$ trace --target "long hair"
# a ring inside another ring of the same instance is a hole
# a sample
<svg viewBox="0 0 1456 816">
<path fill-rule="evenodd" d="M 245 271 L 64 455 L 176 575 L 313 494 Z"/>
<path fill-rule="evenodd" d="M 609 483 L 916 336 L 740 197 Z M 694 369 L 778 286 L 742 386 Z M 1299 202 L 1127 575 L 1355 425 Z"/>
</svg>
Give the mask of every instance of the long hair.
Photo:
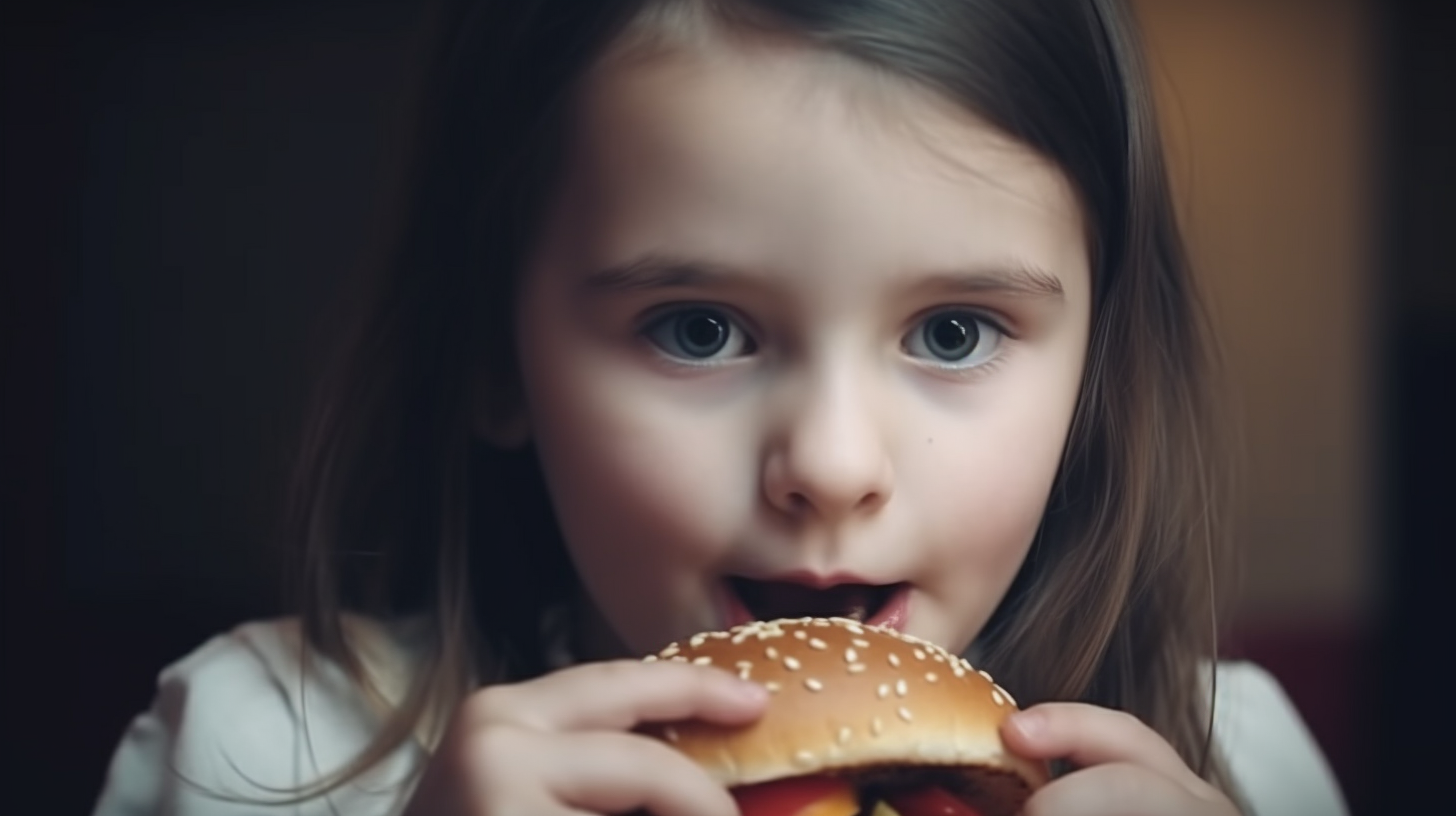
<svg viewBox="0 0 1456 816">
<path fill-rule="evenodd" d="M 1208 755 L 1210 693 L 1203 679 L 1215 656 L 1214 584 L 1221 562 L 1222 481 L 1209 380 L 1212 362 L 1201 311 L 1177 230 L 1148 85 L 1131 16 L 1114 0 L 483 0 L 448 8 L 438 19 L 439 48 L 429 70 L 411 195 L 383 276 L 334 376 L 323 384 L 294 487 L 294 524 L 302 559 L 299 594 L 309 647 L 368 684 L 367 673 L 340 623 L 344 609 L 379 616 L 420 615 L 429 633 L 409 688 L 366 751 L 315 789 L 326 791 L 365 770 L 423 729 L 426 742 L 463 697 L 482 684 L 530 678 L 547 670 L 539 626 L 548 609 L 567 601 L 576 583 L 531 449 L 504 452 L 472 440 L 472 414 L 500 410 L 516 399 L 511 342 L 516 280 L 556 181 L 577 82 L 622 37 L 649 42 L 682 11 L 717 25 L 768 28 L 875 66 L 951 99 L 1054 162 L 1073 184 L 1085 212 L 1093 274 L 1092 328 L 1084 379 L 1062 464 L 1038 536 L 1016 580 L 979 640 L 984 664 L 1024 701 L 1079 700 L 1130 711 L 1162 734 L 1193 768 L 1227 789 L 1220 762 Z"/>
</svg>

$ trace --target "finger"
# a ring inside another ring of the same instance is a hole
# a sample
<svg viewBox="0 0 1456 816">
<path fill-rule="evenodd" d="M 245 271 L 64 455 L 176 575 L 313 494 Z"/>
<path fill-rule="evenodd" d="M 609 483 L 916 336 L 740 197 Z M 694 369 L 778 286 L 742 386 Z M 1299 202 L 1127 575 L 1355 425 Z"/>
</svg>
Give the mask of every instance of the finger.
<svg viewBox="0 0 1456 816">
<path fill-rule="evenodd" d="M 1124 712 L 1081 703 L 1044 703 L 1011 716 L 1002 726 L 1002 737 L 1013 752 L 1032 759 L 1066 759 L 1075 766 L 1086 767 L 1114 763 L 1127 763 L 1145 767 L 1202 792 L 1207 785 L 1194 774 L 1167 741 L 1137 718 Z"/>
<path fill-rule="evenodd" d="M 603 732 L 549 735 L 551 768 L 546 779 L 548 787 L 561 804 L 595 813 L 620 813 L 644 809 L 657 816 L 738 816 L 737 806 L 728 792 L 688 758 L 665 744 L 637 735 Z"/>
<path fill-rule="evenodd" d="M 586 812 L 570 808 L 555 797 L 542 779 L 542 770 L 551 766 L 548 738 L 557 736 L 510 726 L 500 726 L 486 731 L 466 733 L 458 729 L 449 732 L 435 753 L 410 798 L 405 816 L 503 816 L 507 814 L 531 814 L 535 816 L 587 816 Z"/>
<path fill-rule="evenodd" d="M 699 719 L 724 725 L 749 723 L 761 715 L 769 695 L 762 686 L 711 667 L 672 662 L 645 663 L 625 660 L 575 666 L 531 681 L 488 688 L 467 700 L 469 718 L 482 722 L 505 722 L 542 730 L 627 730 L 643 722 Z"/>
<path fill-rule="evenodd" d="M 1232 809 L 1220 809 L 1215 802 L 1197 797 L 1183 785 L 1143 766 L 1125 763 L 1110 763 L 1079 770 L 1058 779 L 1038 790 L 1023 806 L 1022 816 L 1163 816 L 1174 814 L 1181 816 L 1199 816 L 1203 814 L 1233 813 Z"/>
</svg>

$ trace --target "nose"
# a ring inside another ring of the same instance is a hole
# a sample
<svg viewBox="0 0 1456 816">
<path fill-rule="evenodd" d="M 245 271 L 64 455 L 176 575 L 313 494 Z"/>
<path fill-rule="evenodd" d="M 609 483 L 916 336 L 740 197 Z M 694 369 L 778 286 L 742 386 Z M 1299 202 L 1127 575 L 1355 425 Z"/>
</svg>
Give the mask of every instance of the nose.
<svg viewBox="0 0 1456 816">
<path fill-rule="evenodd" d="M 894 473 L 886 442 L 881 411 L 868 391 L 856 387 L 849 377 L 837 376 L 818 384 L 808 383 L 785 396 L 785 407 L 764 457 L 762 482 L 768 503 L 794 519 L 816 518 L 822 522 L 837 523 L 858 515 L 870 514 L 888 502 L 894 489 Z"/>
</svg>

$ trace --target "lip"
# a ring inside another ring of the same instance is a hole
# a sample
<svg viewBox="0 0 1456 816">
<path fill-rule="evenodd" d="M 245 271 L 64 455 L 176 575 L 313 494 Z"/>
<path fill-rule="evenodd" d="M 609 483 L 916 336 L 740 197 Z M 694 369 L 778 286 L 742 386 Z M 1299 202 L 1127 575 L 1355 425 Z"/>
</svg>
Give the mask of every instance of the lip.
<svg viewBox="0 0 1456 816">
<path fill-rule="evenodd" d="M 827 589 L 844 584 L 875 585 L 882 583 L 848 572 L 839 572 L 823 575 L 806 570 L 799 570 L 781 574 L 766 576 L 751 576 L 756 580 L 799 584 L 815 589 Z"/>
<path fill-rule="evenodd" d="M 908 621 L 912 585 L 902 582 L 897 585 L 877 612 L 863 623 L 867 625 L 879 626 L 903 632 Z M 725 580 L 719 584 L 720 616 L 726 629 L 757 620 Z M 818 589 L 824 589 L 843 584 L 858 584 L 875 585 L 869 581 L 848 573 L 837 573 L 827 576 L 818 577 L 806 572 L 796 572 L 761 580 L 770 580 L 800 583 Z"/>
<path fill-rule="evenodd" d="M 719 584 L 720 603 L 722 608 L 721 618 L 724 622 L 724 629 L 749 623 L 756 619 L 725 580 Z"/>
<path fill-rule="evenodd" d="M 868 620 L 865 624 L 889 628 L 899 632 L 904 632 L 908 620 L 911 585 L 907 583 L 901 583 L 892 593 L 878 612 Z"/>
</svg>

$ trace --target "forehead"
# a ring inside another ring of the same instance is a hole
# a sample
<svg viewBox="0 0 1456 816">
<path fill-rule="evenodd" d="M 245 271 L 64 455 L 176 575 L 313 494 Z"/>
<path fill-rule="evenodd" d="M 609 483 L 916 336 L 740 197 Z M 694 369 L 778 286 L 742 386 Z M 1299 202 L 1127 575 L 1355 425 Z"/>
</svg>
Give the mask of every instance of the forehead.
<svg viewBox="0 0 1456 816">
<path fill-rule="evenodd" d="M 1069 183 L 1054 164 L 934 92 L 842 56 L 785 39 L 726 37 L 699 38 L 691 50 L 668 48 L 622 57 L 610 55 L 587 78 L 579 98 L 567 181 L 593 216 L 581 234 L 618 237 L 646 228 L 655 234 L 642 241 L 703 243 L 751 267 L 764 259 L 743 257 L 766 243 L 812 249 L 822 255 L 882 256 L 889 236 L 912 256 L 892 259 L 906 264 L 944 265 L 965 261 L 965 254 L 1009 254 L 1014 245 L 1035 247 L 1048 256 L 1032 262 L 1077 278 L 1086 256 L 1081 210 Z"/>
</svg>

